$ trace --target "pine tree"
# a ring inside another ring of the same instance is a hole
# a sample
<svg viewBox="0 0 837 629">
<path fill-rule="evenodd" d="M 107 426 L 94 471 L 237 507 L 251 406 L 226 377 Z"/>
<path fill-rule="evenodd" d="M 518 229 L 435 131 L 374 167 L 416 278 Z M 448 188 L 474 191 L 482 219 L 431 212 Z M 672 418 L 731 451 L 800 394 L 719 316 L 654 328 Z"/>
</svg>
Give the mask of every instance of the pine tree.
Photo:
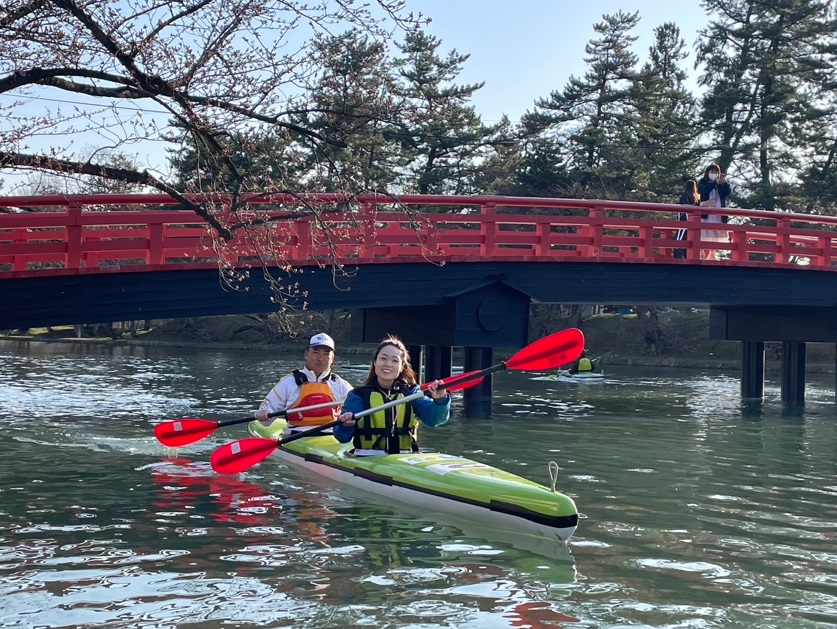
<svg viewBox="0 0 837 629">
<path fill-rule="evenodd" d="M 804 78 L 808 95 L 805 108 L 792 119 L 791 140 L 801 163 L 799 174 L 800 184 L 796 191 L 793 208 L 799 211 L 823 214 L 837 215 L 837 5 L 832 3 L 825 17 L 825 32 L 812 46 L 811 54 L 798 57 L 798 75 Z"/>
<path fill-rule="evenodd" d="M 768 209 L 788 209 L 796 181 L 793 175 L 800 164 L 798 151 L 790 139 L 793 121 L 814 108 L 812 98 L 818 91 L 806 69 L 806 60 L 817 55 L 817 50 L 824 38 L 833 37 L 834 21 L 829 18 L 829 2 L 825 0 L 705 0 L 705 6 L 717 16 L 702 33 L 697 58 L 704 69 L 699 83 L 707 89 L 702 105 L 702 143 L 715 150 L 721 167 L 726 170 L 735 162 L 736 169 L 743 176 L 738 182 L 738 194 L 746 196 L 746 205 Z"/>
<path fill-rule="evenodd" d="M 331 143 L 313 143 L 305 149 L 309 156 L 309 167 L 312 183 L 320 191 L 340 191 L 348 189 L 363 191 L 388 189 L 395 178 L 394 145 L 386 140 L 384 132 L 391 125 L 396 109 L 396 100 L 393 94 L 392 76 L 386 48 L 381 41 L 371 41 L 357 30 L 351 30 L 342 34 L 319 40 L 316 48 L 322 72 L 312 91 L 313 110 L 300 118 L 300 123 L 308 126 L 322 136 L 331 139 Z"/>
<path fill-rule="evenodd" d="M 586 47 L 588 69 L 583 78 L 572 76 L 562 91 L 553 91 L 548 98 L 537 100 L 535 111 L 525 114 L 521 123 L 530 133 L 536 132 L 558 144 L 567 145 L 566 166 L 576 183 L 575 196 L 624 199 L 632 188 L 631 181 L 636 166 L 631 159 L 632 141 L 629 123 L 636 118 L 636 108 L 632 100 L 633 86 L 637 76 L 637 57 L 629 48 L 637 39 L 631 32 L 639 21 L 638 13 L 627 14 L 619 12 L 612 15 L 604 15 L 602 21 L 593 26 L 599 38 L 590 41 Z"/>
<path fill-rule="evenodd" d="M 222 129 L 208 130 L 200 134 L 193 134 L 184 129 L 175 121 L 171 121 L 172 126 L 181 132 L 172 134 L 167 138 L 178 145 L 178 149 L 168 149 L 168 161 L 178 189 L 193 193 L 222 191 L 232 193 L 277 191 L 292 188 L 300 190 L 306 173 L 306 167 L 288 134 L 280 130 L 267 130 L 253 129 L 247 134 L 238 131 L 228 132 Z M 211 135 L 213 139 L 212 147 L 205 145 L 205 138 Z M 247 172 L 246 180 L 239 177 L 242 172 Z M 283 187 L 276 188 L 280 181 Z"/>
<path fill-rule="evenodd" d="M 495 136 L 501 127 L 485 127 L 469 100 L 484 84 L 454 84 L 469 56 L 453 50 L 445 56 L 439 55 L 440 40 L 421 31 L 407 33 L 403 43 L 398 44 L 401 54 L 395 61 L 396 83 L 395 92 L 401 99 L 399 121 L 388 133 L 388 137 L 399 142 L 402 158 L 400 167 L 403 174 L 401 189 L 405 192 L 425 194 L 460 194 L 476 192 L 473 182 L 489 146 L 503 139 Z"/>
<path fill-rule="evenodd" d="M 634 85 L 635 119 L 632 124 L 634 148 L 634 160 L 640 169 L 634 178 L 634 198 L 650 201 L 674 202 L 682 188 L 683 179 L 692 176 L 698 168 L 692 145 L 695 127 L 696 105 L 694 97 L 685 86 L 687 74 L 680 64 L 687 56 L 685 43 L 677 26 L 672 23 L 666 23 L 654 29 L 654 43 L 649 50 L 649 58 L 640 70 Z"/>
</svg>

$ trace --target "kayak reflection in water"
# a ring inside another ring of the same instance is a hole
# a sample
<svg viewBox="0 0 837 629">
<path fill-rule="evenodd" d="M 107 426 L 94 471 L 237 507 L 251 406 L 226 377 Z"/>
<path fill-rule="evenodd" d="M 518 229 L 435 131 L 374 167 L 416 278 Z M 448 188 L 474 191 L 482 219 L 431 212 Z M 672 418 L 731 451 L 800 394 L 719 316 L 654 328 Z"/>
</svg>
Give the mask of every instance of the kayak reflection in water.
<svg viewBox="0 0 837 629">
<path fill-rule="evenodd" d="M 338 418 L 341 423 L 334 428 L 334 437 L 342 443 L 353 442 L 355 456 L 366 456 L 413 452 L 418 452 L 417 431 L 419 422 L 434 427 L 449 421 L 451 399 L 445 388 L 438 388 L 443 383 L 437 379 L 426 388 L 431 398 L 424 397 L 372 413 L 356 420 L 354 414 L 420 392 L 416 376 L 410 364 L 409 353 L 400 338 L 390 336 L 382 341 L 376 348 L 365 384 L 349 393 L 343 406 L 343 412 Z"/>
</svg>

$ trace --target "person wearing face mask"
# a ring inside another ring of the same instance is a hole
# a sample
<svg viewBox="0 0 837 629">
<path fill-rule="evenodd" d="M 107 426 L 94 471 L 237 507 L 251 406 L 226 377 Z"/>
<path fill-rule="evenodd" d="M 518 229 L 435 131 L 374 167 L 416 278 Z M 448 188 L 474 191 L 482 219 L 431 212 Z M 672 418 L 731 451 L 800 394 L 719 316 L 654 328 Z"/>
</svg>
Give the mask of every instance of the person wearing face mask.
<svg viewBox="0 0 837 629">
<path fill-rule="evenodd" d="M 698 190 L 701 207 L 726 207 L 726 200 L 731 192 L 731 188 L 718 164 L 713 163 L 706 167 L 703 176 L 698 182 Z M 703 241 L 729 243 L 729 230 L 715 229 L 701 230 L 701 238 Z M 728 222 L 729 216 L 718 214 L 701 214 L 702 222 L 719 224 Z M 717 260 L 717 250 L 701 250 L 701 259 Z"/>
<path fill-rule="evenodd" d="M 427 391 L 431 397 L 422 397 L 407 403 L 398 405 L 355 419 L 354 414 L 421 391 L 410 363 L 409 353 L 401 340 L 390 335 L 377 346 L 365 384 L 354 389 L 347 397 L 333 433 L 335 438 L 342 443 L 354 442 L 353 456 L 370 456 L 414 452 L 418 452 L 417 430 L 419 422 L 432 427 L 443 424 L 449 420 L 451 400 L 450 395 L 440 385 L 442 381 L 437 380 L 430 384 Z"/>
</svg>

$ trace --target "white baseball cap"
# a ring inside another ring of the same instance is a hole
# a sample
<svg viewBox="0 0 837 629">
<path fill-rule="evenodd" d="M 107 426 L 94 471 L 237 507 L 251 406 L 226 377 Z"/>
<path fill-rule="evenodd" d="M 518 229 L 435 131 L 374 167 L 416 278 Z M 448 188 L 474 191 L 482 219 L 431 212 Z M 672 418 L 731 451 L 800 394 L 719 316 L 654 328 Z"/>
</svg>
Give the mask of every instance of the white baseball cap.
<svg viewBox="0 0 837 629">
<path fill-rule="evenodd" d="M 322 333 L 318 333 L 311 337 L 309 344 L 309 347 L 325 346 L 329 348 L 333 351 L 335 350 L 335 346 L 334 341 L 328 334 Z"/>
</svg>

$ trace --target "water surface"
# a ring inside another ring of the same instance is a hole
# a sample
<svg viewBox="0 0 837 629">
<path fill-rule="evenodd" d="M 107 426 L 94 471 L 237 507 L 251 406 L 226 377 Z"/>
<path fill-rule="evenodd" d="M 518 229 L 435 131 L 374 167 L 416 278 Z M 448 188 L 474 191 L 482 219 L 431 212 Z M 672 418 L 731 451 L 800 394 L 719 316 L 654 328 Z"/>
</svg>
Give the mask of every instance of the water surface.
<svg viewBox="0 0 837 629">
<path fill-rule="evenodd" d="M 328 484 L 271 459 L 238 477 L 214 475 L 207 461 L 215 447 L 245 435 L 241 426 L 221 430 L 198 444 L 172 451 L 155 442 L 153 424 L 178 417 L 234 418 L 250 412 L 279 376 L 298 365 L 294 358 L 259 352 L 204 351 L 1 342 L 0 361 L 0 627 L 691 627 L 828 627 L 837 615 L 837 434 L 832 377 L 811 380 L 804 408 L 784 408 L 775 382 L 769 382 L 763 403 L 742 405 L 734 373 L 610 368 L 605 384 L 532 381 L 523 373 L 498 374 L 492 420 L 465 418 L 458 399 L 449 425 L 422 433 L 422 446 L 476 459 L 549 485 L 548 462 L 559 464 L 558 489 L 575 498 L 584 517 L 567 548 L 534 548 L 480 526 L 379 501 L 375 496 Z M 358 383 L 364 372 L 346 370 L 343 375 Z"/>
</svg>

